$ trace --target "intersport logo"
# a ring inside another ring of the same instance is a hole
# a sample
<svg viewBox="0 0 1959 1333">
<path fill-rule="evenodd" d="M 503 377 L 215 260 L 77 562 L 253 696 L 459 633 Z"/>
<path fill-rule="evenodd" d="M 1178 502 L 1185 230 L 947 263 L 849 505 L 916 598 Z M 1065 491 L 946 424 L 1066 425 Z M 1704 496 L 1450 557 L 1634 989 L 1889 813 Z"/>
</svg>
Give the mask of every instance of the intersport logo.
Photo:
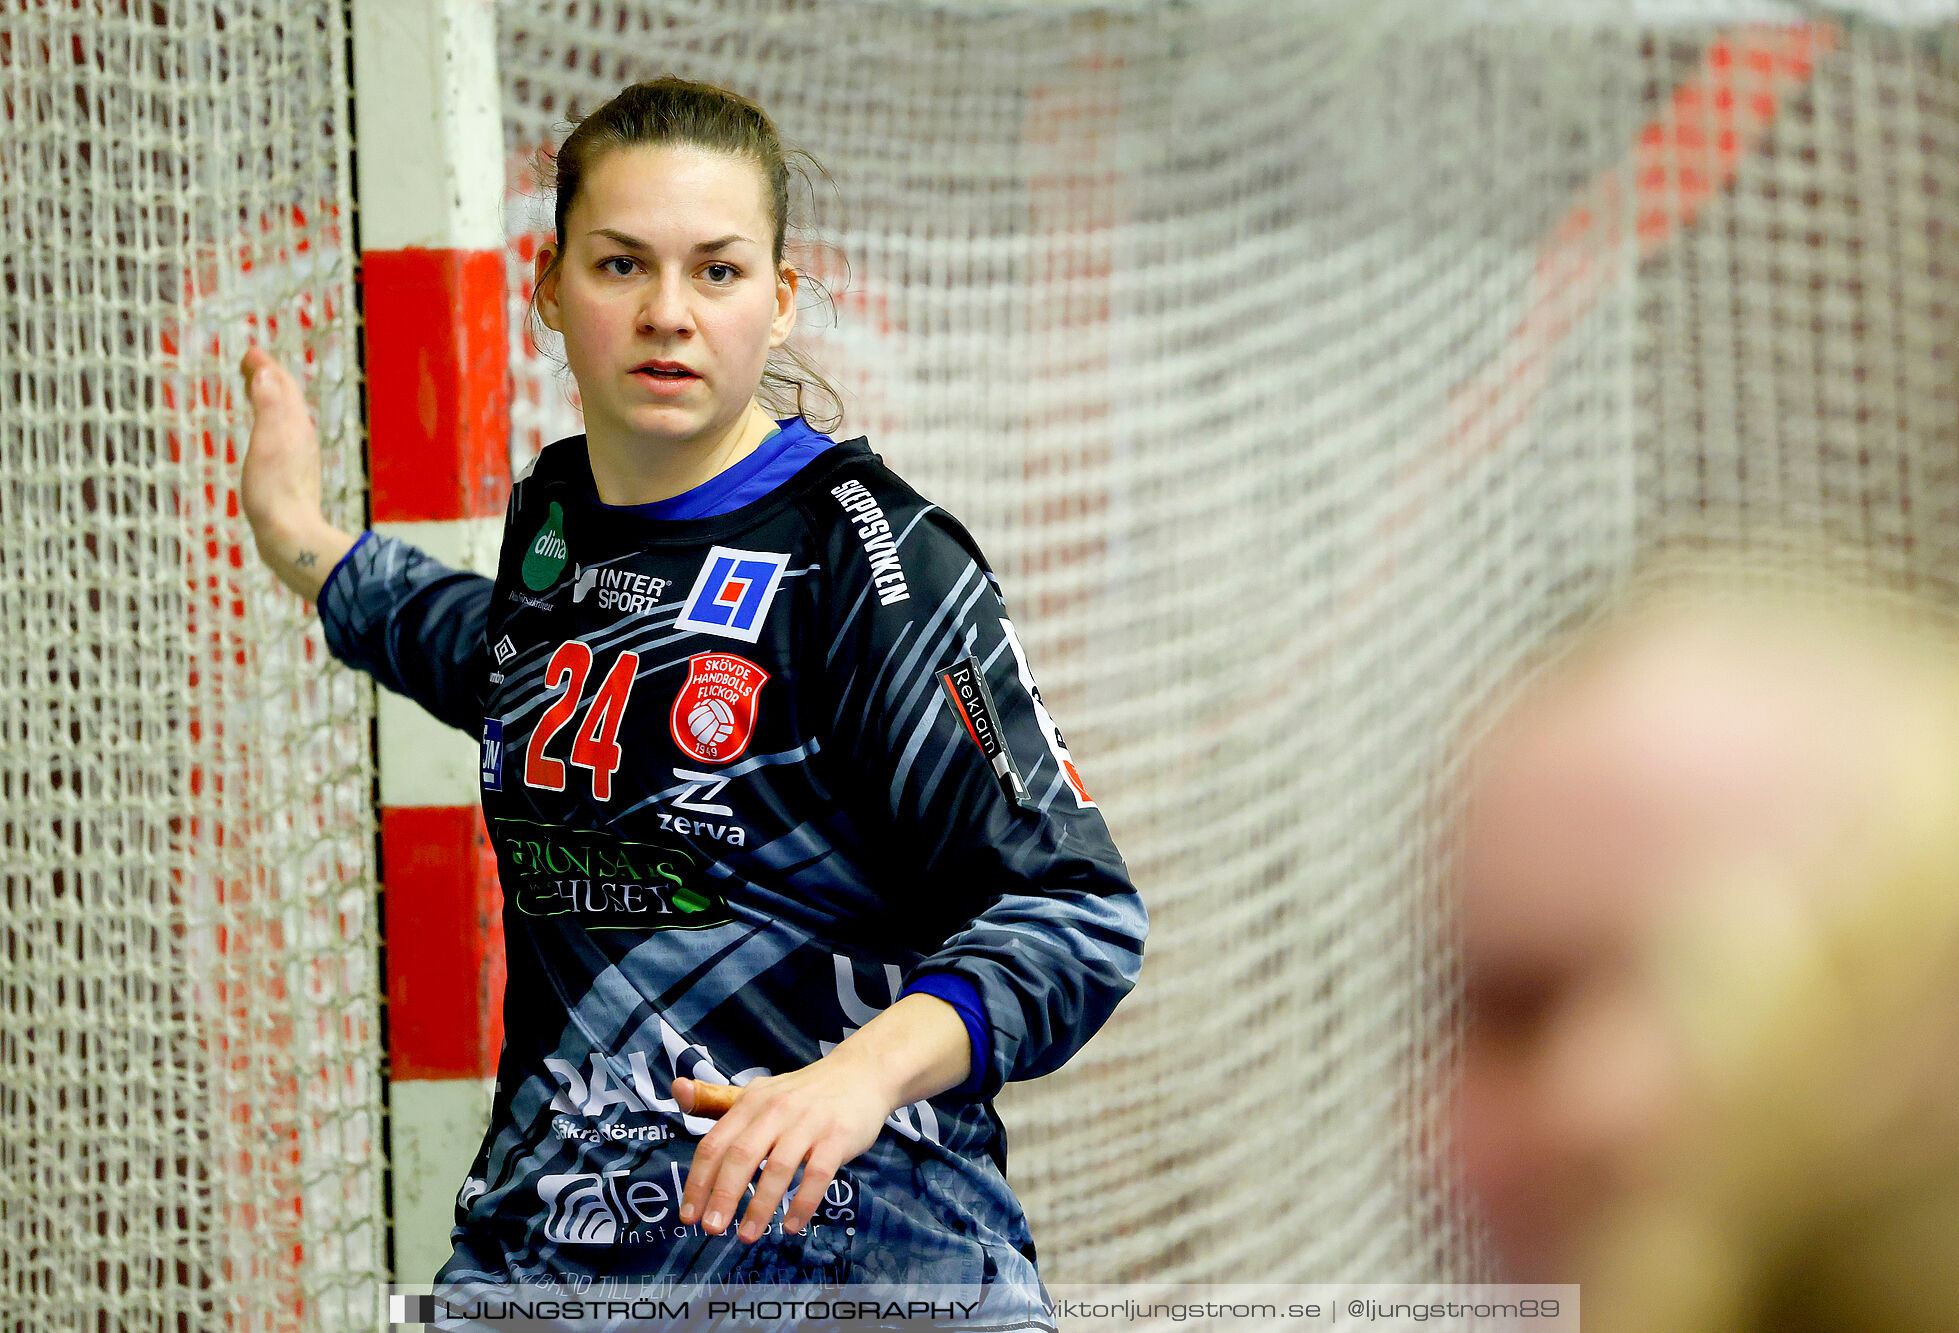
<svg viewBox="0 0 1959 1333">
<path fill-rule="evenodd" d="M 596 608 L 626 614 L 642 613 L 658 607 L 670 584 L 670 580 L 632 571 L 602 566 L 584 566 L 579 569 L 574 582 L 573 604 L 583 605 L 591 598 Z"/>
</svg>

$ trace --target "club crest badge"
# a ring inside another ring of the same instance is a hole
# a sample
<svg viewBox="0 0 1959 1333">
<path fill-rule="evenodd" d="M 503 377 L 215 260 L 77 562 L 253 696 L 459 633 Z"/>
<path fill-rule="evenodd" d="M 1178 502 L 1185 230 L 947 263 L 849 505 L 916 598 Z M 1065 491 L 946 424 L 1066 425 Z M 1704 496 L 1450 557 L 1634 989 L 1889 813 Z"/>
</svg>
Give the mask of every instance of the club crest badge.
<svg viewBox="0 0 1959 1333">
<path fill-rule="evenodd" d="M 746 749 L 754 729 L 759 694 L 770 674 L 745 658 L 726 653 L 704 653 L 689 658 L 688 677 L 676 697 L 671 712 L 671 734 L 681 751 L 697 761 L 712 764 L 728 763 Z"/>
</svg>

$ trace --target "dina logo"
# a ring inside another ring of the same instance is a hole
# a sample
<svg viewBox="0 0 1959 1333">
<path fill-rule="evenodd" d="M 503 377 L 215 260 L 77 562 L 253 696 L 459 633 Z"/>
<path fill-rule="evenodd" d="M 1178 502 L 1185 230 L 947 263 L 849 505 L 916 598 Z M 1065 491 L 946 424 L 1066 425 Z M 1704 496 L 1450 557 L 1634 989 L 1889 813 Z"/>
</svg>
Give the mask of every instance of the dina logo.
<svg viewBox="0 0 1959 1333">
<path fill-rule="evenodd" d="M 551 502 L 546 520 L 528 547 L 521 566 L 521 576 L 525 585 L 533 591 L 542 592 L 552 587 L 561 575 L 568 556 L 568 548 L 564 535 L 564 514 L 559 502 Z"/>
</svg>

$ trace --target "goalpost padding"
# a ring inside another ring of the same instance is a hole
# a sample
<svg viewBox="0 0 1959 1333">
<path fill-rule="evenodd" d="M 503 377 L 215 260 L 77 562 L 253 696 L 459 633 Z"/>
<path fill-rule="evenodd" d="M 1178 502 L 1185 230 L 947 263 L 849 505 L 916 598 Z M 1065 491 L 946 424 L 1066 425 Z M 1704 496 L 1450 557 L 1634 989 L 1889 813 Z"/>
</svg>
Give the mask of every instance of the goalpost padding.
<svg viewBox="0 0 1959 1333">
<path fill-rule="evenodd" d="M 493 6 L 485 0 L 354 0 L 354 88 L 359 154 L 372 524 L 454 566 L 493 574 L 509 485 L 507 343 L 499 179 L 485 165 L 500 159 Z M 386 908 L 394 1267 L 399 1282 L 428 1283 L 448 1256 L 456 1195 L 485 1129 L 501 1040 L 503 960 L 497 871 L 480 812 L 476 741 L 435 721 L 405 699 L 383 693 L 377 721 L 382 869 Z"/>
</svg>

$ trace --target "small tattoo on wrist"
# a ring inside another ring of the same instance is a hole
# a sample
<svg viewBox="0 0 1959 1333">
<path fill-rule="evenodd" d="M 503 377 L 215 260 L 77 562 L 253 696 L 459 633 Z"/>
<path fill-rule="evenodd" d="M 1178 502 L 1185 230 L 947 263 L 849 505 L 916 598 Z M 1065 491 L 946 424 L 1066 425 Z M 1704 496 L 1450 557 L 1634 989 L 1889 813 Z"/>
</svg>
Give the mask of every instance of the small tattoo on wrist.
<svg viewBox="0 0 1959 1333">
<path fill-rule="evenodd" d="M 310 551 L 301 551 L 296 556 L 294 560 L 295 565 L 302 568 L 310 568 L 317 563 L 317 555 Z"/>
</svg>

